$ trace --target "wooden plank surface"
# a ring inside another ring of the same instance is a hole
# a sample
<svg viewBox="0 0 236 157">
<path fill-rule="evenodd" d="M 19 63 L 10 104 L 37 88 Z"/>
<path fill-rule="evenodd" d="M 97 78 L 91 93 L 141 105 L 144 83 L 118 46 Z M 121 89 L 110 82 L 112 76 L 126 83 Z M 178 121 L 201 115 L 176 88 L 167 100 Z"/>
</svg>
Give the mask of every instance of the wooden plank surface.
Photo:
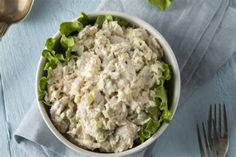
<svg viewBox="0 0 236 157">
<path fill-rule="evenodd" d="M 0 135 L 0 149 L 1 154 L 3 154 L 7 156 L 5 157 L 9 157 L 11 156 L 10 145 L 10 133 L 8 127 L 8 123 L 9 125 L 7 118 L 5 110 L 4 94 L 3 91 L 2 85 L 1 72 L 0 74 L 0 124 L 1 128 Z"/>
<path fill-rule="evenodd" d="M 59 24 L 63 21 L 73 19 L 79 15 L 81 11 L 88 12 L 93 12 L 101 0 L 35 0 L 35 2 L 32 11 L 26 20 L 10 27 L 5 37 L 0 41 L 0 78 L 1 82 L 0 87 L 0 124 L 1 128 L 0 135 L 0 157 L 29 157 L 25 152 L 21 150 L 12 138 L 13 133 L 28 110 L 35 97 L 34 90 L 34 85 L 35 73 L 38 60 L 44 45 L 45 39 L 54 34 L 58 29 Z M 199 90 L 207 90 L 212 93 L 212 97 L 218 97 L 217 101 L 224 99 L 225 94 L 232 96 L 232 100 L 234 98 L 235 94 L 232 86 L 230 86 L 230 82 L 224 81 L 228 86 L 222 83 L 222 79 L 226 79 L 227 77 L 235 77 L 236 75 L 232 75 L 236 67 L 233 63 L 236 62 L 236 56 L 228 65 L 229 73 L 222 72 L 210 83 L 206 84 L 204 88 Z M 170 148 L 170 151 L 185 150 L 186 152 L 186 156 L 191 155 L 190 152 L 196 152 L 196 148 L 189 146 L 185 147 L 176 141 L 176 148 Z M 167 148 L 168 142 L 160 144 L 159 148 L 163 150 Z M 196 98 L 204 99 L 204 95 L 201 95 L 202 91 L 198 91 L 199 96 Z M 180 130 L 178 126 L 173 129 Z M 177 117 L 176 120 L 177 121 L 182 119 Z M 191 148 L 186 151 L 186 147 Z M 227 91 L 229 92 L 221 93 L 223 91 Z M 236 81 L 233 78 L 232 81 Z"/>
<path fill-rule="evenodd" d="M 35 98 L 34 89 L 34 82 L 36 69 L 38 60 L 44 45 L 45 40 L 56 32 L 60 23 L 66 20 L 71 20 L 79 16 L 81 11 L 88 12 L 93 12 L 98 5 L 100 0 L 36 0 L 35 3 L 30 14 L 26 20 L 10 27 L 7 33 L 1 41 L 0 44 L 0 67 L 2 87 L 1 94 L 4 95 L 4 100 L 1 95 L 0 107 L 0 124 L 1 128 L 0 141 L 0 152 L 2 157 L 27 157 L 26 153 L 20 149 L 12 139 L 12 135 L 26 113 Z"/>
</svg>

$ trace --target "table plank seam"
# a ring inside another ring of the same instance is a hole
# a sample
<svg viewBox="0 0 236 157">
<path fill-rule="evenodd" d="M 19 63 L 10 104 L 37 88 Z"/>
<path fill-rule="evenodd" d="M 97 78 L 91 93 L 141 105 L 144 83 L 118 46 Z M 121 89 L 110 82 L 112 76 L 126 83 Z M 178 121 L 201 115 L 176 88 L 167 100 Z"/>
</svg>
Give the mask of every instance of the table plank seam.
<svg viewBox="0 0 236 157">
<path fill-rule="evenodd" d="M 1 72 L 0 74 L 0 81 L 1 85 L 0 87 L 1 87 L 0 91 L 1 89 L 1 94 L 2 100 L 4 119 L 6 123 L 5 122 L 5 127 L 7 130 L 6 129 L 7 133 L 7 139 L 8 147 L 7 145 L 9 154 L 10 157 L 12 156 L 10 144 L 11 142 L 10 143 L 11 138 L 11 134 L 9 126 L 9 123 L 7 119 L 6 112 L 5 100 L 4 95 L 3 84 L 3 80 L 1 76 Z"/>
</svg>

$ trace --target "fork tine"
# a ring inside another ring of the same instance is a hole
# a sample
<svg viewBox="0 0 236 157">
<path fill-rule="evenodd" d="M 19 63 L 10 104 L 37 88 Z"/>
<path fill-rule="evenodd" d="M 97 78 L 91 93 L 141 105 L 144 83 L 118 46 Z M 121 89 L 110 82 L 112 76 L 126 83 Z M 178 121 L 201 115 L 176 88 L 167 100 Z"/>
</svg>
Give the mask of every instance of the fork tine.
<svg viewBox="0 0 236 157">
<path fill-rule="evenodd" d="M 212 134 L 212 130 L 210 126 L 211 126 L 212 120 L 212 105 L 210 105 L 210 107 L 208 117 L 208 136 L 209 134 L 211 138 L 212 137 L 211 132 Z"/>
<path fill-rule="evenodd" d="M 212 105 L 210 105 L 209 113 L 208 118 L 209 121 L 211 121 L 212 117 Z"/>
<path fill-rule="evenodd" d="M 215 153 L 219 155 L 220 147 L 219 146 L 220 140 L 220 136 L 219 136 L 217 131 L 216 124 L 215 120 L 212 121 L 214 121 L 213 126 L 213 130 L 214 138 L 213 136 L 215 147 L 214 145 L 215 149 Z"/>
<path fill-rule="evenodd" d="M 204 123 L 202 123 L 203 135 L 205 143 L 205 146 L 208 156 L 210 156 L 210 148 L 209 143 L 207 138 L 206 131 Z"/>
<path fill-rule="evenodd" d="M 216 125 L 217 116 L 217 112 L 216 108 L 217 108 L 216 104 L 214 104 L 214 115 L 213 120 L 215 121 L 213 121 L 215 124 Z"/>
<path fill-rule="evenodd" d="M 212 131 L 212 105 L 210 105 L 210 107 L 209 111 L 207 125 L 208 123 L 208 137 L 211 150 L 213 147 L 213 143 L 212 136 L 213 138 Z"/>
<path fill-rule="evenodd" d="M 212 133 L 211 125 L 212 125 L 210 121 L 210 120 L 207 121 L 207 125 L 208 135 L 207 133 L 208 136 L 209 146 L 211 150 L 213 150 L 213 146 Z"/>
<path fill-rule="evenodd" d="M 203 144 L 201 139 L 200 128 L 199 130 L 199 126 L 197 123 L 197 130 L 198 142 L 200 151 L 201 157 L 205 157 L 205 153 L 203 148 Z"/>
<path fill-rule="evenodd" d="M 218 131 L 220 138 L 222 134 L 222 128 L 221 130 L 222 126 L 222 121 L 221 108 L 221 104 L 219 104 L 218 111 L 219 109 L 219 114 L 218 121 L 219 133 Z"/>
<path fill-rule="evenodd" d="M 217 133 L 217 129 L 215 124 L 216 124 L 215 120 L 213 120 L 213 137 L 214 143 L 218 143 L 219 142 L 219 138 Z"/>
<path fill-rule="evenodd" d="M 227 137 L 228 135 L 228 129 L 227 120 L 226 107 L 224 103 L 223 108 L 223 112 L 224 118 L 223 116 L 224 122 L 224 135 L 222 136 Z"/>
</svg>

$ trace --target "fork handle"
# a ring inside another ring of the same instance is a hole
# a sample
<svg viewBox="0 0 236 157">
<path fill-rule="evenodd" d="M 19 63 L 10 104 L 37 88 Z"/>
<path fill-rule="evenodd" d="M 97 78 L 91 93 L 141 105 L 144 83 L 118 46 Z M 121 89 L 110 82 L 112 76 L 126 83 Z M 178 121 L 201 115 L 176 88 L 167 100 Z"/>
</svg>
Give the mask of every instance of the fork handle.
<svg viewBox="0 0 236 157">
<path fill-rule="evenodd" d="M 10 25 L 9 23 L 4 22 L 0 22 L 0 39 L 3 37 Z"/>
</svg>

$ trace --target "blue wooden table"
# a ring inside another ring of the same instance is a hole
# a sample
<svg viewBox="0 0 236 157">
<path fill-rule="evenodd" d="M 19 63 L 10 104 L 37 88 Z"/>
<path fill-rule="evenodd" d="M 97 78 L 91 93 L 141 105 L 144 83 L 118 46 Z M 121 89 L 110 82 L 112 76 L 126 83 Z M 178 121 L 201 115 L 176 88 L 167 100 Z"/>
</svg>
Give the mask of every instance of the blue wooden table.
<svg viewBox="0 0 236 157">
<path fill-rule="evenodd" d="M 0 43 L 0 127 L 0 156 L 5 157 L 27 157 L 28 155 L 20 149 L 12 138 L 12 135 L 26 113 L 35 98 L 34 89 L 34 85 L 35 73 L 39 57 L 44 46 L 45 39 L 54 34 L 58 29 L 59 24 L 63 21 L 72 19 L 78 16 L 81 11 L 88 12 L 94 12 L 100 1 L 101 0 L 70 0 L 66 1 L 60 0 L 36 0 L 32 10 L 32 11 L 26 20 L 11 27 Z M 182 106 L 178 111 L 179 112 L 192 111 L 194 113 L 192 117 L 194 124 L 195 124 L 197 120 L 201 119 L 201 115 L 200 115 L 194 111 L 200 111 L 200 108 L 209 103 L 223 102 L 230 104 L 235 104 L 234 100 L 236 95 L 236 56 L 235 56 L 220 70 L 219 70 L 212 80 L 208 82 L 202 87 L 196 91 L 186 106 Z M 159 147 L 164 151 L 159 153 L 160 155 L 165 154 L 165 156 L 178 156 L 178 151 L 185 151 L 187 156 L 192 156 L 193 152 L 198 153 L 197 147 L 188 143 L 187 138 L 185 143 L 179 143 L 178 139 L 188 137 L 188 134 L 179 134 L 175 141 L 173 141 L 177 147 L 165 149 L 169 142 L 159 144 Z M 174 121 L 180 121 L 187 117 L 177 115 Z M 189 124 L 189 129 L 194 130 L 195 125 Z M 180 129 L 181 125 L 177 126 L 173 126 L 176 130 Z M 231 126 L 232 131 L 236 132 L 235 126 Z M 223 100 L 226 96 L 233 99 Z M 236 5 L 236 0 L 231 3 Z M 204 95 L 207 91 L 210 95 Z M 168 136 L 168 132 L 162 136 Z M 235 115 L 236 113 L 231 113 L 231 115 Z M 191 109 L 192 106 L 196 106 Z"/>
</svg>

